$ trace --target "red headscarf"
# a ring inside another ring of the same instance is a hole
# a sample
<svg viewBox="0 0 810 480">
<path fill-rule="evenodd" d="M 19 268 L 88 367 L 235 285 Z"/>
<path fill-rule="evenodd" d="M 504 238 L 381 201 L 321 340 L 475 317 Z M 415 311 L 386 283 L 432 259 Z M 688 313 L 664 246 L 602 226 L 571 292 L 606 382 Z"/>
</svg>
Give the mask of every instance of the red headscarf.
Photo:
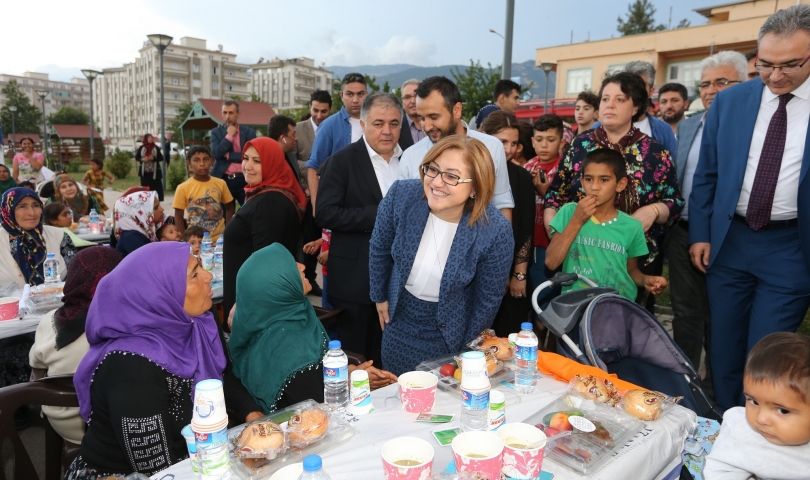
<svg viewBox="0 0 810 480">
<path fill-rule="evenodd" d="M 306 207 L 306 197 L 284 156 L 282 149 L 276 141 L 267 137 L 260 137 L 246 143 L 242 149 L 244 153 L 250 146 L 256 149 L 261 160 L 262 176 L 260 183 L 253 185 L 247 185 L 245 189 L 247 201 L 259 194 L 271 191 L 276 191 L 285 195 L 295 206 L 301 217 Z"/>
<path fill-rule="evenodd" d="M 147 143 L 147 139 L 150 137 L 154 137 L 150 134 L 146 134 L 143 136 L 142 143 L 143 147 L 145 147 L 147 155 L 148 154 L 152 154 L 156 146 L 155 142 L 154 144 L 154 140 L 151 142 Z"/>
</svg>

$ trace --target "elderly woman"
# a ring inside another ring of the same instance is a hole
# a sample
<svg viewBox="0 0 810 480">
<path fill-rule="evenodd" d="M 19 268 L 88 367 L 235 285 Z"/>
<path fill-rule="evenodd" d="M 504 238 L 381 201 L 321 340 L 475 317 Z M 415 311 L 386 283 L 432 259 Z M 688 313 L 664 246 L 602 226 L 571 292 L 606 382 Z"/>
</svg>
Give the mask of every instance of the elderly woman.
<svg viewBox="0 0 810 480">
<path fill-rule="evenodd" d="M 511 276 L 508 289 L 493 324 L 493 328 L 499 336 L 505 337 L 520 330 L 521 323 L 527 321 L 531 307 L 529 297 L 531 284 L 528 278 L 531 253 L 533 253 L 533 238 L 535 214 L 535 194 L 532 176 L 515 158 L 520 157 L 524 147 L 521 143 L 519 123 L 514 115 L 500 109 L 488 115 L 480 127 L 482 131 L 503 141 L 507 159 L 507 170 L 515 205 L 513 212 L 513 237 L 515 245 Z"/>
<path fill-rule="evenodd" d="M 229 346 L 235 374 L 266 413 L 309 399 L 323 402 L 323 380 L 322 359 L 326 352 L 329 338 L 306 295 L 312 287 L 304 275 L 304 266 L 296 263 L 292 255 L 281 244 L 272 244 L 252 254 L 239 271 L 237 279 L 237 306 L 233 319 Z M 373 389 L 396 382 L 395 375 L 372 368 L 370 361 L 357 367 L 352 365 L 348 369 L 360 368 L 367 369 Z M 294 339 L 295 348 L 290 348 L 290 339 Z"/>
<path fill-rule="evenodd" d="M 225 234 L 226 238 L 224 256 L 223 307 L 226 312 L 230 311 L 236 299 L 237 274 L 241 267 L 254 252 L 273 243 L 281 243 L 294 257 L 297 253 L 300 224 L 305 208 L 307 200 L 279 145 L 276 141 L 266 137 L 261 137 L 244 144 L 242 168 L 247 183 L 245 203 L 226 226 Z"/>
<path fill-rule="evenodd" d="M 188 453 L 181 431 L 191 421 L 193 409 L 192 394 L 195 384 L 205 379 L 221 379 L 226 361 L 216 322 L 209 310 L 212 304 L 210 283 L 212 275 L 204 270 L 185 244 L 174 242 L 148 244 L 128 256 L 99 283 L 87 314 L 85 332 L 90 348 L 73 376 L 81 414 L 88 426 L 82 441 L 81 452 L 67 471 L 65 479 L 94 479 L 114 474 L 122 476 L 132 472 L 139 472 L 150 476 L 187 457 Z"/>
<path fill-rule="evenodd" d="M 11 172 L 6 165 L 0 163 L 0 196 L 6 191 L 17 186 L 17 182 L 12 177 Z"/>
<path fill-rule="evenodd" d="M 546 195 L 544 217 L 547 228 L 559 208 L 568 202 L 575 202 L 585 196 L 581 183 L 581 164 L 588 152 L 600 148 L 608 148 L 622 153 L 626 161 L 629 181 L 627 189 L 617 197 L 617 208 L 639 220 L 644 228 L 649 254 L 643 261 L 642 271 L 659 257 L 665 226 L 673 221 L 684 205 L 676 180 L 675 168 L 669 151 L 662 145 L 636 128 L 633 124 L 644 112 L 648 101 L 645 83 L 639 76 L 621 71 L 607 77 L 601 83 L 599 117 L 601 125 L 576 137 L 563 159 Z"/>
<path fill-rule="evenodd" d="M 46 376 L 73 375 L 89 348 L 85 333 L 85 327 L 89 308 L 99 282 L 117 266 L 123 257 L 115 250 L 109 247 L 95 246 L 80 251 L 72 260 L 68 277 L 64 289 L 63 306 L 44 315 L 36 331 L 35 342 L 29 353 L 29 361 L 32 368 L 47 369 Z M 84 420 L 80 417 L 79 408 L 43 406 L 42 411 L 47 417 L 56 432 L 66 440 L 75 444 L 80 444 L 85 431 Z"/>
<path fill-rule="evenodd" d="M 74 222 L 78 222 L 81 217 L 88 215 L 93 208 L 97 213 L 102 214 L 100 207 L 96 198 L 85 193 L 81 190 L 77 182 L 67 173 L 57 175 L 53 180 L 54 196 L 47 203 L 55 202 L 67 205 L 71 210 Z"/>
<path fill-rule="evenodd" d="M 511 223 L 491 204 L 495 179 L 493 163 L 486 147 L 478 140 L 463 135 L 454 135 L 438 141 L 425 157 L 420 167 L 421 180 L 396 181 L 380 204 L 370 246 L 370 270 L 371 298 L 376 304 L 383 333 L 382 350 L 383 367 L 397 375 L 412 370 L 422 361 L 457 352 L 482 330 L 491 326 L 503 298 L 514 256 L 514 243 Z"/>
<path fill-rule="evenodd" d="M 45 159 L 41 152 L 34 152 L 34 141 L 30 138 L 26 137 L 21 139 L 20 143 L 22 148 L 22 152 L 15 154 L 13 158 L 13 178 L 18 182 L 31 181 L 35 184 L 44 181 L 45 177 L 41 171 L 45 163 Z"/>
<path fill-rule="evenodd" d="M 148 187 L 150 191 L 157 192 L 160 201 L 164 200 L 163 184 L 162 182 L 163 174 L 161 165 L 163 161 L 163 157 L 160 147 L 154 141 L 152 134 L 144 134 L 142 141 L 142 145 L 136 150 L 135 159 L 139 164 L 138 171 L 141 186 Z"/>
<path fill-rule="evenodd" d="M 114 208 L 114 229 L 113 234 L 117 240 L 116 249 L 124 256 L 149 243 L 158 241 L 156 234 L 156 229 L 163 222 L 164 210 L 160 203 L 156 192 L 148 191 L 135 191 L 119 198 L 116 202 Z"/>
</svg>

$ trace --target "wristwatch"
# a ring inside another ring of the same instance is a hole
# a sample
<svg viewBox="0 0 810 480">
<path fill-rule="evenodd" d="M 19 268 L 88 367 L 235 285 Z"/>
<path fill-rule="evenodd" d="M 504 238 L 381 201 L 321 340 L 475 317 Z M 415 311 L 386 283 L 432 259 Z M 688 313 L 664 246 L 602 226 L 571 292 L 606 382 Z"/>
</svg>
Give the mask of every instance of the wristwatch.
<svg viewBox="0 0 810 480">
<path fill-rule="evenodd" d="M 520 272 L 513 272 L 512 274 L 517 280 L 522 281 L 526 279 L 526 273 Z"/>
</svg>

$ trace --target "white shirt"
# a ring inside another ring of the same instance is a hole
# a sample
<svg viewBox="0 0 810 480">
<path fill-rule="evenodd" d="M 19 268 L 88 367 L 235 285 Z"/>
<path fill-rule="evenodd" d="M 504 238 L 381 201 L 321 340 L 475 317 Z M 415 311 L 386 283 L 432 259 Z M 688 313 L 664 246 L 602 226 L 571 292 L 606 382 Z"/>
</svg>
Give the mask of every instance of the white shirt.
<svg viewBox="0 0 810 480">
<path fill-rule="evenodd" d="M 358 141 L 363 135 L 362 128 L 360 124 L 360 119 L 358 118 L 349 117 L 349 121 L 351 126 L 351 143 Z"/>
<path fill-rule="evenodd" d="M 316 124 L 312 118 L 311 116 L 310 119 L 309 119 L 313 128 L 313 132 L 316 133 L 318 129 L 319 126 Z"/>
<path fill-rule="evenodd" d="M 770 443 L 760 434 L 751 428 L 745 419 L 745 408 L 735 407 L 725 411 L 721 430 L 707 458 L 703 472 L 703 478 L 707 480 L 747 480 L 753 474 L 759 479 L 800 480 L 810 477 L 810 444 L 795 446 L 780 446 Z"/>
<path fill-rule="evenodd" d="M 648 114 L 645 114 L 644 119 L 638 122 L 634 122 L 634 126 L 648 136 L 652 138 L 652 132 Z"/>
<path fill-rule="evenodd" d="M 431 302 L 438 302 L 442 277 L 457 229 L 459 224 L 443 221 L 431 213 L 428 218 L 413 265 L 405 286 L 410 293 L 420 299 Z"/>
<path fill-rule="evenodd" d="M 787 126 L 785 146 L 771 213 L 771 220 L 789 220 L 797 217 L 797 199 L 800 173 L 810 115 L 810 80 L 806 80 L 802 85 L 792 92 L 794 96 L 787 104 Z M 737 214 L 746 216 L 749 200 L 770 121 L 779 106 L 779 98 L 766 86 L 762 91 L 760 106 L 752 136 L 744 178 L 736 209 Z"/>
<path fill-rule="evenodd" d="M 688 154 L 685 169 L 683 181 L 683 187 L 681 193 L 685 203 L 680 215 L 680 219 L 688 221 L 688 208 L 689 204 L 688 200 L 693 184 L 693 179 L 698 163 L 702 138 L 703 117 L 700 122 Z"/>
<path fill-rule="evenodd" d="M 381 156 L 368 144 L 367 140 L 363 137 L 378 183 L 382 192 L 384 198 L 393 183 L 398 180 L 398 172 L 400 161 L 399 159 L 402 154 L 402 149 L 396 144 L 391 160 L 387 161 Z"/>
<path fill-rule="evenodd" d="M 499 209 L 514 207 L 514 203 L 508 177 L 505 154 L 502 143 L 499 139 L 472 129 L 464 124 L 467 129 L 467 135 L 480 141 L 487 147 L 493 160 L 495 169 L 495 189 L 491 204 Z M 420 179 L 419 168 L 425 156 L 434 145 L 429 136 L 427 136 L 404 151 L 401 158 L 399 170 L 399 179 Z"/>
</svg>

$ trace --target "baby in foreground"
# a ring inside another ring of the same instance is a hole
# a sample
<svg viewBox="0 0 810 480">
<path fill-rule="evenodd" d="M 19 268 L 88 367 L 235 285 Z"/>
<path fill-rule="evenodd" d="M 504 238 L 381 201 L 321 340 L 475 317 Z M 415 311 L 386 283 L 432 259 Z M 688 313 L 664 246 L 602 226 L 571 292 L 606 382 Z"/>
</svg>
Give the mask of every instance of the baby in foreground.
<svg viewBox="0 0 810 480">
<path fill-rule="evenodd" d="M 739 407 L 731 408 L 725 412 L 721 431 L 706 461 L 703 477 L 707 480 L 746 480 L 750 478 L 779 480 L 810 479 L 810 338 L 794 333 L 774 333 L 765 337 L 751 350 L 744 372 L 745 408 Z"/>
</svg>

